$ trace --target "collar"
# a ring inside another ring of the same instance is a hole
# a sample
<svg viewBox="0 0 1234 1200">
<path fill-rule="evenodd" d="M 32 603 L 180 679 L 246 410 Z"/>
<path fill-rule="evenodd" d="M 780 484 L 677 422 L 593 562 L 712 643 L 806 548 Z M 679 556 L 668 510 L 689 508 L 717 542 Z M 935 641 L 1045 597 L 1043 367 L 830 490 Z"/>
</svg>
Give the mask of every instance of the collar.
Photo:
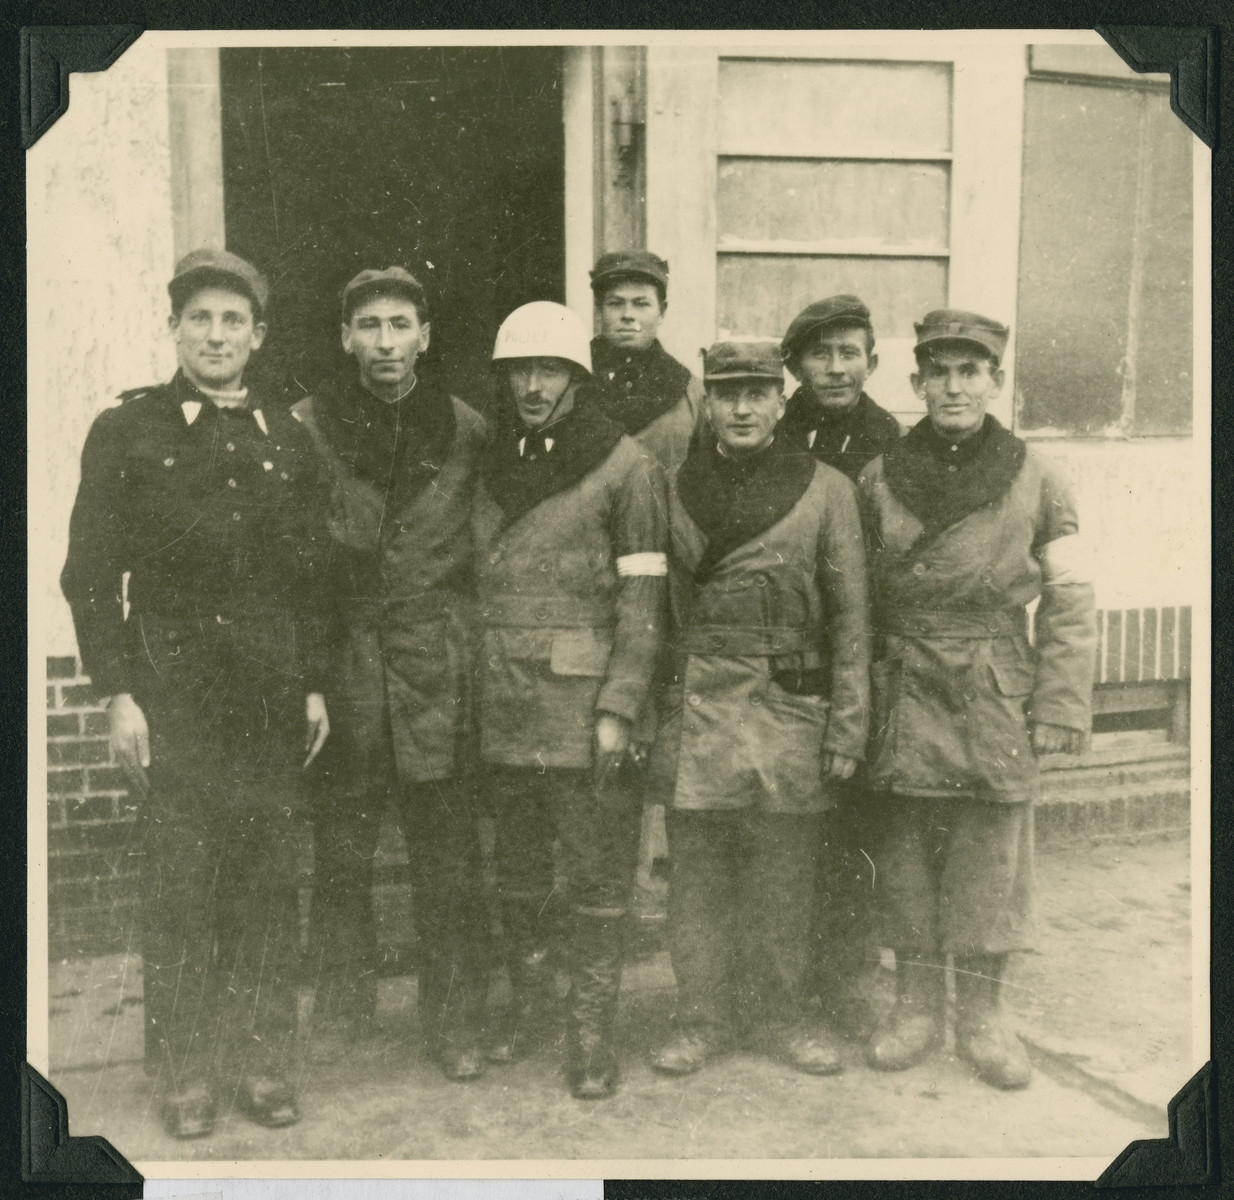
<svg viewBox="0 0 1234 1200">
<path fill-rule="evenodd" d="M 247 387 L 240 392 L 215 392 L 200 387 L 190 381 L 181 370 L 177 372 L 172 382 L 178 403 L 187 427 L 194 424 L 207 404 L 217 412 L 251 416 L 264 436 L 269 436 L 269 430 L 261 409 L 247 406 L 249 392 Z M 216 404 L 215 397 L 235 397 L 242 394 L 246 402 L 243 406 L 227 405 Z"/>
<path fill-rule="evenodd" d="M 374 392 L 361 378 L 358 382 L 361 389 L 367 394 L 387 406 L 393 407 L 399 404 L 416 389 L 419 377 L 413 372 L 410 384 L 399 396 L 392 400 L 388 400 Z"/>
</svg>

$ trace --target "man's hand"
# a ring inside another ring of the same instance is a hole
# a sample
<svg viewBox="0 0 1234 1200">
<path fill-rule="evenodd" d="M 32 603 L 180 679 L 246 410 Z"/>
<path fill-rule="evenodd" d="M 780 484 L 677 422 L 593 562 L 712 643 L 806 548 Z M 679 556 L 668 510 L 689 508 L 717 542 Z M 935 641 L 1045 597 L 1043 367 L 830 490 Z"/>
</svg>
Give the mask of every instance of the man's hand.
<svg viewBox="0 0 1234 1200">
<path fill-rule="evenodd" d="M 595 727 L 594 776 L 597 793 L 603 795 L 610 784 L 616 780 L 618 770 L 630 745 L 631 735 L 631 723 L 618 715 L 604 712 L 597 715 Z"/>
<path fill-rule="evenodd" d="M 324 694 L 318 693 L 309 693 L 306 698 L 306 729 L 305 748 L 308 753 L 303 767 L 307 768 L 315 759 L 329 735 L 330 727 Z"/>
<path fill-rule="evenodd" d="M 1035 723 L 1032 728 L 1032 749 L 1037 756 L 1055 753 L 1079 754 L 1083 748 L 1085 734 L 1081 731 L 1046 723 Z"/>
<path fill-rule="evenodd" d="M 624 753 L 630 746 L 631 725 L 629 721 L 617 715 L 605 712 L 597 716 L 595 727 L 596 750 L 598 755 L 618 755 Z"/>
<path fill-rule="evenodd" d="M 824 777 L 830 779 L 847 779 L 853 776 L 858 764 L 857 759 L 834 753 L 826 753 L 824 757 L 823 770 Z"/>
<path fill-rule="evenodd" d="M 107 706 L 109 717 L 109 733 L 111 752 L 134 784 L 144 793 L 149 790 L 149 783 L 145 771 L 150 765 L 149 738 L 147 722 L 143 712 L 129 693 L 119 693 L 110 697 Z"/>
</svg>

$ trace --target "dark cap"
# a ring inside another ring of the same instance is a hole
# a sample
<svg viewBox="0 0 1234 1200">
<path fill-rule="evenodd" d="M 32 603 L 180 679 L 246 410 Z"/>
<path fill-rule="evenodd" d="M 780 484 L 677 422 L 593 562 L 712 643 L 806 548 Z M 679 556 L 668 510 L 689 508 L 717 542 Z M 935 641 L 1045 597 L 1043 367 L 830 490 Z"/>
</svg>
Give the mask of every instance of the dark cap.
<svg viewBox="0 0 1234 1200">
<path fill-rule="evenodd" d="M 783 381 L 783 366 L 778 347 L 773 339 L 741 339 L 715 342 L 703 355 L 705 382 L 739 378 L 759 378 Z"/>
<path fill-rule="evenodd" d="M 253 303 L 255 316 L 259 318 L 265 313 L 269 296 L 269 288 L 266 278 L 249 262 L 225 250 L 210 248 L 202 248 L 189 252 L 176 264 L 173 277 L 167 287 L 174 306 L 180 306 L 199 288 L 214 285 L 231 287 L 248 296 Z"/>
<path fill-rule="evenodd" d="M 992 319 L 970 312 L 952 309 L 930 311 L 920 322 L 914 324 L 917 336 L 915 351 L 931 344 L 953 342 L 977 346 L 997 363 L 1001 361 L 1010 333 L 1009 328 Z"/>
<path fill-rule="evenodd" d="M 842 294 L 814 302 L 801 311 L 792 321 L 781 343 L 781 354 L 786 361 L 801 348 L 811 334 L 824 327 L 831 325 L 860 326 L 872 332 L 869 309 L 856 295 Z"/>
<path fill-rule="evenodd" d="M 341 292 L 342 320 L 348 321 L 358 303 L 372 295 L 393 293 L 405 296 L 415 304 L 418 312 L 422 312 L 426 302 L 425 289 L 414 276 L 401 266 L 390 266 L 382 270 L 367 269 L 360 272 L 347 283 Z"/>
<path fill-rule="evenodd" d="M 598 293 L 620 279 L 630 279 L 643 280 L 655 284 L 662 294 L 667 291 L 669 268 L 667 261 L 646 250 L 620 250 L 606 253 L 600 256 L 590 273 L 592 290 Z"/>
</svg>

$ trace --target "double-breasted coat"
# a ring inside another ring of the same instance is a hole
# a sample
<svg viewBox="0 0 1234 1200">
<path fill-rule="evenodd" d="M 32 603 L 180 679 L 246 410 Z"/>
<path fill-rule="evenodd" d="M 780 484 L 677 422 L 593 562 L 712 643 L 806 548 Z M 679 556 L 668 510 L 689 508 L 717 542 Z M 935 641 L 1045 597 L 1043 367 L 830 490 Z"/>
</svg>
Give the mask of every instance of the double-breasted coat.
<svg viewBox="0 0 1234 1200">
<path fill-rule="evenodd" d="M 347 460 L 346 425 L 339 424 L 342 435 L 329 436 L 339 415 L 355 419 L 356 403 L 348 404 L 347 393 L 304 398 L 292 410 L 312 436 L 333 484 L 329 527 L 335 550 L 333 572 L 336 612 L 328 697 L 333 728 L 326 765 L 340 771 L 345 787 L 364 792 L 387 759 L 387 718 L 398 779 L 407 784 L 451 777 L 464 765 L 457 760 L 471 726 L 469 679 L 476 631 L 470 516 L 484 423 L 477 413 L 456 397 L 434 395 L 438 430 L 411 445 L 398 474 L 387 486 L 356 471 Z M 418 387 L 432 390 L 436 383 L 426 375 Z"/>
<path fill-rule="evenodd" d="M 881 455 L 859 476 L 859 497 L 868 538 L 876 641 L 874 718 L 868 780 L 875 789 L 914 796 L 1020 802 L 1035 795 L 1037 773 L 1028 730 L 1028 720 L 1084 731 L 1089 729 L 1095 645 L 1094 597 L 1079 547 L 1077 514 L 1070 489 L 1058 468 L 1029 446 L 1020 469 L 1003 495 L 932 536 L 888 488 Z M 1038 597 L 1033 643 L 1029 640 L 1026 606 Z"/>
<path fill-rule="evenodd" d="M 658 797 L 678 808 L 713 810 L 756 807 L 772 812 L 817 812 L 831 804 L 822 775 L 824 753 L 862 759 L 867 735 L 869 651 L 865 555 L 853 486 L 838 471 L 815 463 L 813 476 L 799 500 L 777 523 L 728 554 L 697 584 L 693 574 L 708 541 L 682 504 L 675 481 L 670 491 L 671 589 L 677 684 L 668 691 L 663 724 L 653 755 L 651 775 Z M 817 689 L 796 689 L 794 679 L 812 675 L 823 682 Z"/>
<path fill-rule="evenodd" d="M 600 465 L 510 522 L 481 479 L 472 513 L 483 642 L 479 654 L 479 714 L 482 759 L 507 766 L 584 769 L 592 767 L 595 714 L 602 710 L 635 722 L 647 699 L 664 627 L 666 521 L 663 476 L 632 439 L 623 435 Z"/>
</svg>

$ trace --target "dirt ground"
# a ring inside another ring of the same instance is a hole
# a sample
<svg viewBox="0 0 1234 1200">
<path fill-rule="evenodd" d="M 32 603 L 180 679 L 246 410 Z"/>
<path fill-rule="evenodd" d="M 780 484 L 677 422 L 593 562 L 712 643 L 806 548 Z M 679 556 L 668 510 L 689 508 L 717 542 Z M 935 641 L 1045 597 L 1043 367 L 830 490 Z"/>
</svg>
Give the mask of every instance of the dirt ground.
<svg viewBox="0 0 1234 1200">
<path fill-rule="evenodd" d="M 683 1081 L 658 1077 L 646 1066 L 648 1050 L 667 1028 L 673 982 L 666 954 L 658 953 L 626 970 L 621 1017 L 623 1086 L 610 1101 L 580 1105 L 565 1092 L 553 1050 L 467 1085 L 450 1084 L 421 1057 L 412 979 L 402 977 L 382 981 L 379 1033 L 348 1062 L 301 1072 L 302 1123 L 276 1132 L 228 1115 L 208 1140 L 176 1143 L 161 1131 L 150 1083 L 141 1068 L 140 960 L 134 955 L 55 962 L 50 971 L 52 1081 L 67 1097 L 72 1134 L 102 1134 L 132 1161 L 307 1159 L 407 1160 L 514 1159 L 985 1157 L 1095 1156 L 1109 1161 L 1133 1139 L 1166 1135 L 1165 1104 L 1192 1073 L 1189 844 L 1178 839 L 1076 844 L 1039 854 L 1040 950 L 1017 963 L 1010 990 L 1015 1019 L 1039 1070 L 1029 1090 L 1002 1094 L 982 1085 L 948 1049 L 913 1071 L 883 1076 L 865 1068 L 859 1045 L 846 1047 L 846 1073 L 827 1079 L 807 1077 L 753 1054 L 738 1053 Z"/>
</svg>

